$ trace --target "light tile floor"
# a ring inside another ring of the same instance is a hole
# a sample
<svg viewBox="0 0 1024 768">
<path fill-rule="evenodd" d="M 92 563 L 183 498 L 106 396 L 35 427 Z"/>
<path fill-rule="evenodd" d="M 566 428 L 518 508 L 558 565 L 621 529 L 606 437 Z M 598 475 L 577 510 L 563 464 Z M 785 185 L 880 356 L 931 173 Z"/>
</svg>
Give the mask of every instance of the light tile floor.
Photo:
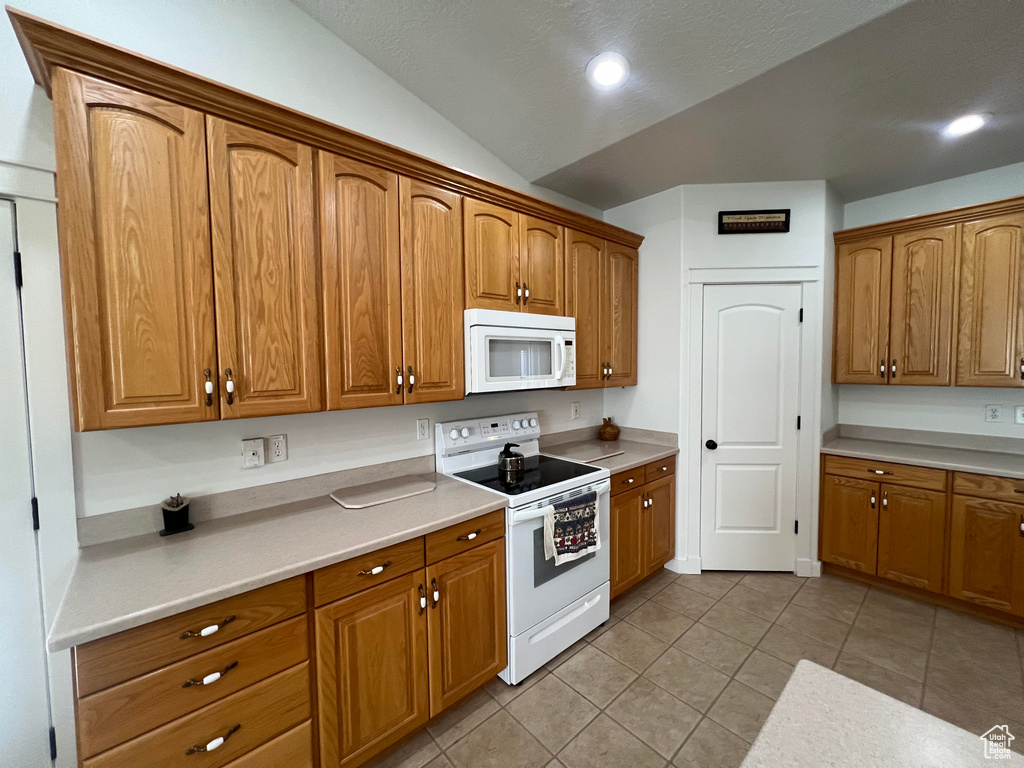
<svg viewBox="0 0 1024 768">
<path fill-rule="evenodd" d="M 1024 752 L 1024 632 L 834 577 L 804 579 L 788 574 L 714 572 L 679 576 L 663 570 L 613 602 L 611 620 L 514 688 L 497 679 L 376 763 L 376 768 L 578 768 L 739 766 L 799 659 L 809 659 L 978 734 L 997 724 L 1008 724 Z"/>
</svg>

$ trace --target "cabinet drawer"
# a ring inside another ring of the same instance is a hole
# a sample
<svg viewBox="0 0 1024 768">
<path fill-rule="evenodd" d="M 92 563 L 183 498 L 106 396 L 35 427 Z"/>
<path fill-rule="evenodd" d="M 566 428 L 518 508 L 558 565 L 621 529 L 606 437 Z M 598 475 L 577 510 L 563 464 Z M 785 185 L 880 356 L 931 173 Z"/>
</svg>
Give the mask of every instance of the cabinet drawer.
<svg viewBox="0 0 1024 768">
<path fill-rule="evenodd" d="M 78 697 L 84 696 L 207 650 L 305 612 L 306 608 L 305 576 L 300 576 L 163 619 L 76 647 L 75 660 Z M 213 627 L 220 627 L 205 636 L 199 636 L 198 632 Z"/>
<path fill-rule="evenodd" d="M 144 765 L 148 768 L 218 768 L 243 755 L 310 718 L 309 675 L 308 661 L 296 666 L 126 743 L 84 761 L 83 768 L 121 768 Z M 240 725 L 219 747 L 211 751 L 186 754 L 192 746 L 207 745 L 215 739 L 226 735 Z"/>
<path fill-rule="evenodd" d="M 1005 501 L 1012 503 L 1024 504 L 1024 480 L 956 472 L 953 476 L 953 493 Z"/>
<path fill-rule="evenodd" d="M 632 469 L 617 473 L 611 477 L 611 494 L 613 495 L 641 486 L 645 481 L 645 469 L 643 465 Z"/>
<path fill-rule="evenodd" d="M 307 617 L 300 616 L 84 698 L 78 701 L 78 722 L 80 747 L 83 757 L 92 756 L 245 688 L 250 685 L 308 659 Z M 200 681 L 215 672 L 222 672 L 221 678 L 204 685 L 200 682 L 185 687 L 185 681 Z"/>
<path fill-rule="evenodd" d="M 227 765 L 226 768 L 312 768 L 312 723 L 308 721 L 279 736 Z"/>
<path fill-rule="evenodd" d="M 644 482 L 649 483 L 661 477 L 674 474 L 675 470 L 676 456 L 668 456 L 670 457 L 653 462 L 647 464 L 644 471 Z"/>
<path fill-rule="evenodd" d="M 505 510 L 501 509 L 427 535 L 425 539 L 426 563 L 431 564 L 479 545 L 503 536 L 505 529 Z"/>
<path fill-rule="evenodd" d="M 946 470 L 926 468 L 894 463 L 826 455 L 825 460 L 825 472 L 829 474 L 901 485 L 929 490 L 946 491 Z"/>
<path fill-rule="evenodd" d="M 314 601 L 316 606 L 321 606 L 421 568 L 425 566 L 423 537 L 418 538 L 359 556 L 314 572 Z M 382 568 L 380 572 L 374 573 L 375 568 Z"/>
</svg>

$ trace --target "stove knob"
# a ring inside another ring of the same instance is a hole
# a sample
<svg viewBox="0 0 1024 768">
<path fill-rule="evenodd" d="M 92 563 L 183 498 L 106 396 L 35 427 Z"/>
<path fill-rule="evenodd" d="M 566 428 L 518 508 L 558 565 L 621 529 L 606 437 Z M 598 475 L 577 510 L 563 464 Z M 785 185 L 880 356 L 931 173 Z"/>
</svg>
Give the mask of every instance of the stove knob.
<svg viewBox="0 0 1024 768">
<path fill-rule="evenodd" d="M 470 433 L 468 428 L 462 428 L 461 431 L 461 437 L 465 438 L 469 438 L 468 437 Z"/>
<path fill-rule="evenodd" d="M 449 437 L 453 440 L 457 439 L 459 436 L 459 432 L 458 430 L 453 428 L 449 433 Z"/>
<path fill-rule="evenodd" d="M 516 430 L 520 429 L 521 425 L 520 421 L 518 420 L 514 420 L 512 426 L 514 430 Z"/>
<path fill-rule="evenodd" d="M 537 427 L 537 420 L 534 418 L 530 418 L 529 423 L 530 427 L 533 428 Z"/>
</svg>

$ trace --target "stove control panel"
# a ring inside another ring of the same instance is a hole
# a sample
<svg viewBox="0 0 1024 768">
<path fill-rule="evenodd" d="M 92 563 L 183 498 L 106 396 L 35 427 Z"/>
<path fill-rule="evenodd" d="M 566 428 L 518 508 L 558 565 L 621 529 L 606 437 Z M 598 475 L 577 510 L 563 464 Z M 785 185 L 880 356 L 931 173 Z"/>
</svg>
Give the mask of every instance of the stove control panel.
<svg viewBox="0 0 1024 768">
<path fill-rule="evenodd" d="M 455 449 L 471 449 L 499 443 L 539 438 L 540 430 L 537 414 L 533 412 L 444 423 L 435 425 L 439 444 L 446 452 Z"/>
</svg>

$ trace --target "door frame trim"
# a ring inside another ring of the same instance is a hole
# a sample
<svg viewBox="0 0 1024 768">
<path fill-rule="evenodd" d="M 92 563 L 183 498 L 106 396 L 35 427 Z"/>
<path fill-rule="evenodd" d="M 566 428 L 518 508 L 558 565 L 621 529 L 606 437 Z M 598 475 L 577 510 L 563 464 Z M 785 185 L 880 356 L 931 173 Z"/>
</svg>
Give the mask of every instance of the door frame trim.
<svg viewBox="0 0 1024 768">
<path fill-rule="evenodd" d="M 690 268 L 684 277 L 688 309 L 683 337 L 687 345 L 681 359 L 681 375 L 680 474 L 685 474 L 685 490 L 678 495 L 677 510 L 676 558 L 667 565 L 671 570 L 682 573 L 700 573 L 701 477 L 702 452 L 689 449 L 700 441 L 702 410 L 704 285 L 789 283 L 800 285 L 805 319 L 800 338 L 800 389 L 799 408 L 803 426 L 798 435 L 797 460 L 796 519 L 800 523 L 795 550 L 794 572 L 800 576 L 820 576 L 821 568 L 817 550 L 818 522 L 819 467 L 822 379 L 824 316 L 823 269 L 816 266 L 798 267 L 728 268 Z M 812 318 L 822 318 L 821 322 L 806 321 Z"/>
</svg>

